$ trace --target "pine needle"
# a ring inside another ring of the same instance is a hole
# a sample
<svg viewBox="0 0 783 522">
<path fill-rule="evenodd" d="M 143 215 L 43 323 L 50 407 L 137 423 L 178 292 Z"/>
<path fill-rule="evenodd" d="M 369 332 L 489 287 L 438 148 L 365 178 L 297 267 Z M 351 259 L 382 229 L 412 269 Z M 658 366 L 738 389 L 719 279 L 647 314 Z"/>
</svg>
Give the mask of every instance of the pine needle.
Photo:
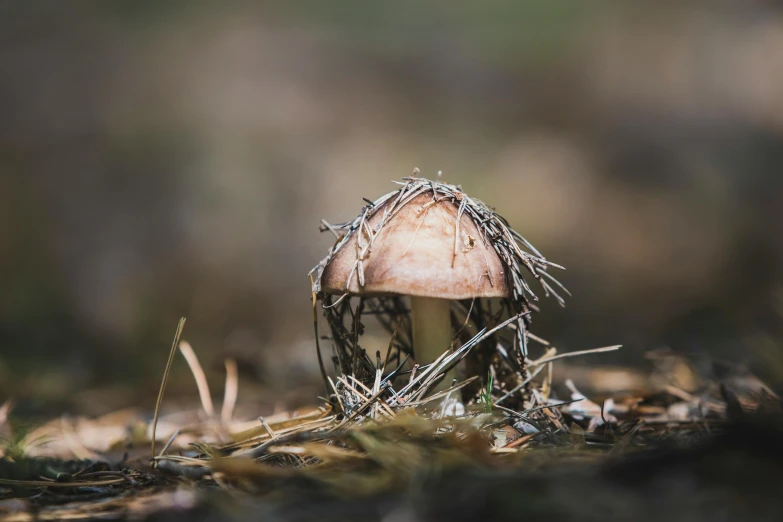
<svg viewBox="0 0 783 522">
<path fill-rule="evenodd" d="M 530 363 L 532 365 L 540 365 L 548 363 L 552 361 L 564 358 L 584 355 L 609 352 L 619 350 L 623 345 L 614 345 L 610 346 L 593 349 L 570 352 L 568 352 L 537 360 Z"/>
<path fill-rule="evenodd" d="M 164 372 L 156 403 L 153 420 L 151 442 L 151 459 L 155 460 L 156 438 L 156 431 L 159 415 L 160 407 L 173 360 L 176 351 L 187 319 L 183 317 L 179 320 L 167 363 Z"/>
</svg>

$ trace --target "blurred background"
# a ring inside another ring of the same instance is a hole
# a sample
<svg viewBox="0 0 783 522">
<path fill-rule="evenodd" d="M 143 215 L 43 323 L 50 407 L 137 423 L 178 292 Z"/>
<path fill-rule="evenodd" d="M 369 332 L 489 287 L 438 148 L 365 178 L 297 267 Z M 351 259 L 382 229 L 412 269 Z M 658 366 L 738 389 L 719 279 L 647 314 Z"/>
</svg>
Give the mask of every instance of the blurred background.
<svg viewBox="0 0 783 522">
<path fill-rule="evenodd" d="M 123 2 L 4 2 L 0 8 L 0 401 L 15 396 L 20 412 L 75 410 L 96 414 L 131 404 L 153 405 L 178 317 L 188 316 L 185 336 L 196 350 L 217 394 L 221 392 L 225 357 L 238 360 L 240 401 L 293 405 L 313 403 L 321 389 L 315 357 L 307 271 L 325 255 L 334 238 L 317 232 L 320 218 L 341 223 L 356 215 L 364 203 L 396 188 L 390 182 L 420 168 L 423 176 L 441 178 L 493 206 L 550 259 L 569 268 L 560 278 L 575 295 L 564 310 L 546 299 L 533 331 L 567 351 L 623 343 L 624 351 L 580 360 L 585 364 L 643 365 L 645 351 L 665 347 L 690 355 L 745 364 L 779 390 L 783 382 L 783 50 L 783 5 L 772 1 L 638 2 L 535 0 L 511 2 L 311 1 L 271 3 Z M 179 356 L 167 393 L 196 401 L 197 393 L 188 369 Z"/>
</svg>

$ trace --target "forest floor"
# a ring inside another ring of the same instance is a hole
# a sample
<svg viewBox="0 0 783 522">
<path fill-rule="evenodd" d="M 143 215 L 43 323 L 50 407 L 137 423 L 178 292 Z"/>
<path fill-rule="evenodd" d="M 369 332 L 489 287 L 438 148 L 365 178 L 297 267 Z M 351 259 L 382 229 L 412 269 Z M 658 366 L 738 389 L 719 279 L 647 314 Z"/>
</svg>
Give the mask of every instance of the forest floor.
<svg viewBox="0 0 783 522">
<path fill-rule="evenodd" d="M 243 520 L 252 518 L 276 521 L 325 520 L 399 521 L 460 520 L 711 520 L 783 520 L 783 449 L 783 417 L 777 396 L 752 375 L 737 368 L 724 368 L 705 377 L 689 359 L 668 352 L 648 356 L 654 369 L 647 373 L 626 369 L 637 390 L 607 393 L 589 399 L 568 379 L 571 400 L 550 402 L 534 411 L 516 411 L 491 401 L 445 412 L 450 394 L 392 409 L 368 389 L 355 391 L 363 399 L 341 413 L 333 402 L 259 419 L 238 420 L 230 394 L 219 415 L 208 399 L 196 410 L 164 412 L 153 421 L 149 410 L 127 409 L 97 418 L 59 418 L 26 432 L 15 431 L 10 400 L 1 408 L 0 521 L 104 519 L 161 520 Z M 624 371 L 594 369 L 589 377 L 605 383 Z M 583 370 L 573 369 L 580 386 L 591 388 Z M 345 381 L 348 386 L 359 388 L 361 383 Z M 197 362 L 193 374 L 200 380 Z"/>
</svg>

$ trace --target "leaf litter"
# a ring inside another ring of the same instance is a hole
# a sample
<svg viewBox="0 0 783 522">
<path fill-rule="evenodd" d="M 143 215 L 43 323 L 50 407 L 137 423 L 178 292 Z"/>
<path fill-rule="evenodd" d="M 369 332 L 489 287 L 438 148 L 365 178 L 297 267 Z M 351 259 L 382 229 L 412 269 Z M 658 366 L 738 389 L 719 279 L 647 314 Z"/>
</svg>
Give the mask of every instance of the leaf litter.
<svg viewBox="0 0 783 522">
<path fill-rule="evenodd" d="M 606 461 L 613 456 L 640 453 L 663 444 L 700 442 L 757 413 L 780 416 L 780 399 L 753 375 L 735 368 L 722 380 L 701 373 L 688 358 L 661 350 L 648 355 L 655 369 L 644 378 L 644 391 L 622 391 L 591 397 L 567 379 L 564 384 L 566 394 L 558 398 L 553 377 L 554 366 L 564 359 L 615 350 L 617 346 L 563 353 L 529 331 L 537 298 L 522 276 L 525 269 L 560 303 L 565 288 L 545 271 L 554 266 L 491 209 L 452 185 L 414 177 L 402 179 L 401 188 L 367 205 L 356 220 L 340 225 L 321 224 L 339 238 L 327 257 L 311 273 L 314 328 L 325 393 L 320 406 L 254 419 L 236 420 L 234 410 L 238 395 L 236 364 L 227 360 L 225 394 L 220 414 L 215 412 L 207 382 L 194 349 L 181 338 L 185 321 L 179 323 L 151 423 L 140 410 L 127 410 L 96 419 L 58 419 L 21 436 L 6 435 L 0 446 L 0 520 L 49 520 L 61 518 L 116 517 L 142 518 L 162 510 L 194 508 L 205 494 L 219 491 L 234 498 L 261 499 L 265 506 L 293 505 L 301 495 L 350 501 L 414 490 L 430 475 L 448 477 L 447 470 L 467 470 L 467 474 L 562 468 L 564 464 Z M 458 342 L 430 365 L 418 366 L 412 354 L 409 310 L 404 299 L 396 296 L 364 297 L 327 295 L 319 291 L 319 277 L 325 263 L 356 232 L 369 235 L 368 246 L 380 231 L 370 229 L 366 220 L 387 201 L 396 203 L 383 211 L 392 215 L 398 206 L 427 191 L 452 201 L 477 224 L 482 236 L 469 241 L 488 241 L 511 268 L 514 296 L 506 300 L 453 301 L 452 312 Z M 183 353 L 197 383 L 203 411 L 160 414 L 167 377 L 177 349 Z M 390 335 L 389 349 L 372 357 L 361 347 L 362 317 L 373 317 Z M 438 393 L 432 387 L 459 363 L 480 371 Z M 332 346 L 332 375 L 328 374 L 321 348 L 322 340 Z M 0 406 L 0 428 L 9 433 L 8 415 L 13 403 Z M 318 309 L 322 309 L 331 335 L 318 335 Z M 528 341 L 541 345 L 542 353 L 533 358 Z"/>
</svg>

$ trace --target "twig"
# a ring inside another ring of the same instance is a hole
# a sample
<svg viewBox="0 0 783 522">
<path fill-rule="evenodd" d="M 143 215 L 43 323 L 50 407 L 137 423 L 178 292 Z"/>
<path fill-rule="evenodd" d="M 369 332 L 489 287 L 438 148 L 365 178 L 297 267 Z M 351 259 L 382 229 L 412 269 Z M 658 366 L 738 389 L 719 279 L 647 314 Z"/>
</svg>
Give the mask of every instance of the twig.
<svg viewBox="0 0 783 522">
<path fill-rule="evenodd" d="M 323 361 L 320 347 L 318 327 L 318 318 L 316 306 L 317 304 L 317 295 L 315 292 L 311 292 L 313 320 L 313 324 L 315 336 L 316 350 L 319 367 L 324 384 L 327 397 L 329 396 L 329 387 L 327 383 L 327 376 Z M 313 276 L 311 272 L 309 276 L 312 288 L 313 285 Z"/>
<path fill-rule="evenodd" d="M 170 370 L 177 347 L 187 319 L 183 316 L 179 321 L 174 338 L 167 363 L 164 372 L 156 403 L 154 414 L 152 427 L 151 448 L 151 458 L 155 459 L 156 431 L 160 407 L 165 389 Z"/>
<path fill-rule="evenodd" d="M 0 485 L 5 485 L 15 487 L 27 487 L 31 488 L 46 487 L 64 488 L 85 487 L 100 487 L 113 485 L 127 482 L 127 477 L 96 481 L 85 481 L 63 482 L 36 480 L 16 480 L 0 478 Z"/>
<path fill-rule="evenodd" d="M 186 340 L 179 343 L 179 348 L 185 358 L 188 365 L 193 375 L 197 385 L 202 406 L 208 418 L 214 417 L 214 409 L 208 384 L 206 377 L 197 357 L 190 344 Z"/>
<path fill-rule="evenodd" d="M 527 377 L 524 381 L 514 388 L 508 392 L 503 396 L 494 402 L 493 406 L 497 406 L 498 404 L 519 391 L 534 378 L 542 371 L 544 367 L 542 366 L 537 369 L 537 370 Z"/>
<path fill-rule="evenodd" d="M 221 412 L 221 419 L 223 423 L 229 423 L 232 419 L 238 395 L 238 374 L 236 361 L 230 358 L 225 360 L 226 376 L 223 404 Z"/>
<path fill-rule="evenodd" d="M 274 439 L 278 436 L 275 432 L 267 422 L 262 415 L 261 417 L 260 415 L 259 420 L 263 426 L 267 431 L 269 434 L 271 439 Z"/>
<path fill-rule="evenodd" d="M 470 378 L 449 388 L 424 399 L 413 402 L 408 402 L 404 403 L 404 406 L 409 407 L 414 407 L 426 404 L 435 400 L 445 397 L 451 393 L 460 389 L 473 382 L 478 379 L 478 376 L 474 376 Z"/>
<path fill-rule="evenodd" d="M 157 456 L 160 457 L 164 456 L 167 451 L 174 441 L 179 435 L 182 429 L 178 428 L 171 436 L 168 440 L 167 442 L 161 450 L 159 455 Z"/>
<path fill-rule="evenodd" d="M 565 353 L 564 353 L 541 359 L 535 361 L 531 361 L 530 365 L 542 365 L 549 362 L 560 359 L 570 357 L 599 353 L 615 351 L 621 348 L 623 345 L 616 345 L 599 348 Z"/>
</svg>

